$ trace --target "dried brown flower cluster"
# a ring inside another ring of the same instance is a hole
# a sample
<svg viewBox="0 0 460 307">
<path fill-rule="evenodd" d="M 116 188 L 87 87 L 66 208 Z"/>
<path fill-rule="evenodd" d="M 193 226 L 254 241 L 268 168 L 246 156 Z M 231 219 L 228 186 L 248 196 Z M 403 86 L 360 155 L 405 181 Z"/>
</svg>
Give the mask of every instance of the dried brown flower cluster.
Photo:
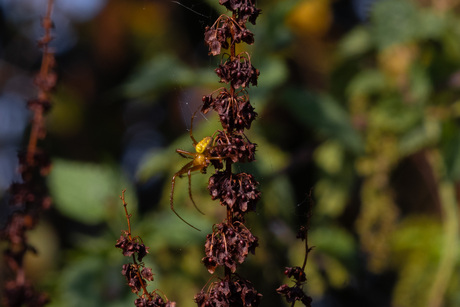
<svg viewBox="0 0 460 307">
<path fill-rule="evenodd" d="M 214 140 L 216 146 L 212 147 L 210 150 L 212 156 L 221 157 L 226 157 L 232 160 L 233 163 L 240 162 L 249 162 L 254 161 L 255 158 L 254 153 L 255 155 L 256 144 L 251 143 L 247 138 L 242 135 L 235 134 L 233 135 L 227 135 L 224 131 L 219 131 Z M 217 170 L 223 168 L 222 163 L 223 162 L 218 159 L 211 161 Z"/>
<path fill-rule="evenodd" d="M 207 293 L 201 291 L 195 296 L 195 300 L 199 306 L 259 306 L 261 298 L 261 295 L 255 291 L 253 285 L 248 280 L 242 279 L 236 274 L 231 280 L 225 279 L 211 284 Z"/>
<path fill-rule="evenodd" d="M 220 77 L 220 83 L 229 83 L 233 88 L 238 89 L 241 85 L 241 87 L 245 87 L 250 84 L 256 86 L 257 84 L 257 78 L 260 74 L 259 70 L 255 69 L 252 65 L 250 61 L 250 57 L 248 53 L 244 53 L 240 55 L 237 55 L 235 59 L 232 60 L 229 56 L 224 63 L 219 65 L 219 67 L 215 69 L 216 74 Z"/>
<path fill-rule="evenodd" d="M 249 211 L 255 211 L 256 207 L 256 203 L 260 198 L 260 192 L 255 188 L 258 183 L 256 182 L 251 174 L 243 173 L 226 175 L 226 172 L 218 172 L 209 179 L 208 188 L 213 200 L 219 199 L 221 205 L 225 206 L 231 210 L 235 218 L 239 220 L 243 220 L 243 216 Z"/>
<path fill-rule="evenodd" d="M 27 279 L 23 265 L 25 256 L 28 252 L 37 253 L 36 249 L 28 243 L 26 232 L 35 227 L 38 222 L 41 212 L 49 208 L 51 203 L 46 186 L 44 176 L 48 174 L 50 169 L 50 160 L 48 155 L 37 147 L 38 140 L 43 139 L 46 134 L 44 116 L 51 106 L 50 98 L 52 89 L 56 86 L 57 76 L 53 69 L 55 65 L 54 54 L 50 51 L 49 44 L 52 39 L 51 32 L 52 26 L 51 13 L 54 1 L 49 0 L 46 15 L 41 22 L 45 32 L 44 36 L 38 41 L 38 45 L 43 51 L 41 67 L 34 80 L 38 91 L 37 97 L 28 101 L 28 106 L 33 115 L 29 140 L 27 150 L 19 154 L 19 171 L 22 181 L 13 183 L 8 190 L 10 215 L 5 228 L 0 231 L 0 238 L 9 244 L 4 252 L 4 257 L 7 270 L 6 279 L 2 295 L 2 304 L 7 307 L 18 306 L 45 306 L 49 300 L 46 294 L 38 292 Z"/>
<path fill-rule="evenodd" d="M 237 263 L 242 264 L 250 251 L 254 254 L 258 239 L 241 223 L 234 222 L 233 225 L 225 223 L 214 225 L 212 234 L 208 234 L 205 249 L 206 256 L 202 260 L 210 273 L 213 274 L 217 266 L 224 266 L 229 269 L 232 273 L 235 273 Z"/>
<path fill-rule="evenodd" d="M 219 55 L 221 52 L 221 48 L 227 49 L 231 46 L 243 42 L 250 44 L 254 44 L 254 36 L 252 32 L 247 29 L 245 25 L 248 21 L 255 25 L 257 18 L 261 11 L 261 10 L 255 7 L 253 0 L 220 0 L 219 3 L 224 6 L 230 11 L 232 11 L 232 17 L 225 15 L 221 15 L 217 20 L 212 27 L 205 27 L 205 42 L 209 47 L 211 55 Z"/>
<path fill-rule="evenodd" d="M 303 303 L 305 306 L 310 307 L 312 302 L 312 298 L 306 295 L 302 288 L 307 280 L 305 271 L 308 255 L 312 248 L 308 246 L 308 226 L 302 226 L 297 234 L 297 238 L 305 242 L 305 251 L 304 262 L 302 267 L 294 266 L 296 267 L 286 267 L 284 273 L 288 278 L 293 278 L 294 282 L 294 286 L 291 287 L 286 284 L 281 285 L 276 291 L 281 295 L 285 297 L 286 301 L 294 306 L 295 302 L 299 301 Z M 308 219 L 310 219 L 311 212 L 308 213 Z"/>
<path fill-rule="evenodd" d="M 131 230 L 130 215 L 128 212 L 124 194 L 126 190 L 123 190 L 120 199 L 122 200 L 128 225 L 128 230 L 123 231 L 121 236 L 117 241 L 115 247 L 120 248 L 124 256 L 132 258 L 132 262 L 123 265 L 122 269 L 122 273 L 125 277 L 128 285 L 133 293 L 137 294 L 138 298 L 134 301 L 134 305 L 138 307 L 175 307 L 177 303 L 166 300 L 167 298 L 163 299 L 156 291 L 149 292 L 147 289 L 147 281 L 153 281 L 153 274 L 151 268 L 147 268 L 142 261 L 144 257 L 148 254 L 148 248 L 142 242 L 141 238 L 136 236 L 132 236 Z"/>
<path fill-rule="evenodd" d="M 245 129 L 249 129 L 257 114 L 250 103 L 247 87 L 256 85 L 259 72 L 252 64 L 250 56 L 246 51 L 236 55 L 235 48 L 236 44 L 243 42 L 251 45 L 254 41 L 254 35 L 245 25 L 248 21 L 254 24 L 261 11 L 255 7 L 253 0 L 220 0 L 220 3 L 232 12 L 232 16 L 221 15 L 213 25 L 205 28 L 205 43 L 209 46 L 209 55 L 220 55 L 223 49 L 230 49 L 222 57 L 222 62 L 215 70 L 220 82 L 229 85 L 203 97 L 201 112 L 205 114 L 212 110 L 218 114 L 223 130 L 217 132 L 213 145 L 209 150 L 209 155 L 214 158 L 210 161 L 218 171 L 209 180 L 208 188 L 213 200 L 218 199 L 227 211 L 227 218 L 221 223 L 214 225 L 212 233 L 207 235 L 205 245 L 205 256 L 202 261 L 210 273 L 214 274 L 220 266 L 226 275 L 210 285 L 207 290 L 200 291 L 194 298 L 198 306 L 259 306 L 262 295 L 258 293 L 250 282 L 236 273 L 237 265 L 244 262 L 249 253 L 254 253 L 259 241 L 245 225 L 245 213 L 256 210 L 256 204 L 260 198 L 260 193 L 257 189 L 258 183 L 250 173 L 232 173 L 232 163 L 254 161 L 256 144 L 250 142 L 244 134 Z"/>
<path fill-rule="evenodd" d="M 253 120 L 255 120 L 257 114 L 250 103 L 249 98 L 246 91 L 242 90 L 236 93 L 234 87 L 229 91 L 224 87 L 215 98 L 212 94 L 203 97 L 203 104 L 202 111 L 204 114 L 208 113 L 211 108 L 219 114 L 221 123 L 223 127 L 226 131 L 230 131 L 234 130 L 239 133 L 243 133 L 244 129 L 249 129 Z"/>
</svg>

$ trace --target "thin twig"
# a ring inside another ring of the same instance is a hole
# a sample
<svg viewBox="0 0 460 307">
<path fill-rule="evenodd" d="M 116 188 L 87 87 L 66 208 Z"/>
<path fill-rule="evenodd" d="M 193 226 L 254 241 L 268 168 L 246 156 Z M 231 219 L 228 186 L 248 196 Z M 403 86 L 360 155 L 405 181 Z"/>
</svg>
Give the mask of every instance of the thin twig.
<svg viewBox="0 0 460 307">
<path fill-rule="evenodd" d="M 125 200 L 125 196 L 124 196 L 126 189 L 124 189 L 123 191 L 122 189 L 122 194 L 123 195 L 119 196 L 123 203 L 125 214 L 127 220 L 128 230 L 128 236 L 131 241 L 132 239 L 131 232 L 131 228 L 130 219 L 131 215 L 128 212 L 127 208 L 127 204 Z"/>
<path fill-rule="evenodd" d="M 52 77 L 50 74 L 51 69 L 54 63 L 54 56 L 52 52 L 50 52 L 49 44 L 52 39 L 51 32 L 53 25 L 51 17 L 54 1 L 52 0 L 48 0 L 46 15 L 43 19 L 42 23 L 45 33 L 40 42 L 41 47 L 43 51 L 42 61 L 40 71 L 36 78 L 38 81 L 38 95 L 37 100 L 40 102 L 45 102 L 49 101 L 50 95 L 50 90 L 52 86 L 49 86 L 49 82 Z M 42 104 L 35 104 L 31 107 L 33 114 L 32 125 L 27 150 L 26 160 L 28 165 L 33 165 L 38 139 L 44 139 L 44 116 L 43 118 L 44 108 Z"/>
</svg>

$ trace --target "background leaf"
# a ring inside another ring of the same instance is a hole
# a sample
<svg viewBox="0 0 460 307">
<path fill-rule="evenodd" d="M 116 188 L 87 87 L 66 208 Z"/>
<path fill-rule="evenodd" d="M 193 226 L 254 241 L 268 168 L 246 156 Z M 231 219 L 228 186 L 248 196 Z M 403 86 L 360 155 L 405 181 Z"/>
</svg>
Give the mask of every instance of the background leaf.
<svg viewBox="0 0 460 307">
<path fill-rule="evenodd" d="M 110 210 L 115 206 L 118 208 L 119 201 L 118 196 L 124 188 L 129 188 L 129 183 L 124 179 L 120 171 L 108 165 L 104 165 L 64 160 L 57 159 L 53 161 L 53 170 L 49 177 L 49 185 L 56 208 L 63 214 L 71 218 L 87 224 L 95 224 L 104 221 L 109 215 Z M 127 200 L 132 206 L 136 207 L 136 202 L 132 193 Z"/>
</svg>

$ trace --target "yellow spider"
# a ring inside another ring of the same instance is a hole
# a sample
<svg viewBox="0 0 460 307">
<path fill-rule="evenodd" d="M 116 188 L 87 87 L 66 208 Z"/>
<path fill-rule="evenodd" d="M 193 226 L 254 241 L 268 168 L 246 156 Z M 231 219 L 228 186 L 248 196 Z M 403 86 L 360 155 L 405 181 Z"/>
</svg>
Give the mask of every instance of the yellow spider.
<svg viewBox="0 0 460 307">
<path fill-rule="evenodd" d="M 196 205 L 193 199 L 191 189 L 191 173 L 199 170 L 202 174 L 206 173 L 206 168 L 208 167 L 212 160 L 222 160 L 222 157 L 212 157 L 210 154 L 210 149 L 214 146 L 213 141 L 213 137 L 208 136 L 204 138 L 198 143 L 192 134 L 193 124 L 193 120 L 195 116 L 196 111 L 193 115 L 191 120 L 190 137 L 192 139 L 194 148 L 196 152 L 195 153 L 179 149 L 175 151 L 183 157 L 192 159 L 194 159 L 185 165 L 177 172 L 173 175 L 171 184 L 170 205 L 172 211 L 184 222 L 193 228 L 199 230 L 199 229 L 195 227 L 186 221 L 175 211 L 173 203 L 173 199 L 175 183 L 176 177 L 180 177 L 186 173 L 188 177 L 188 182 L 189 196 L 192 202 L 195 207 L 200 213 L 204 214 Z"/>
</svg>

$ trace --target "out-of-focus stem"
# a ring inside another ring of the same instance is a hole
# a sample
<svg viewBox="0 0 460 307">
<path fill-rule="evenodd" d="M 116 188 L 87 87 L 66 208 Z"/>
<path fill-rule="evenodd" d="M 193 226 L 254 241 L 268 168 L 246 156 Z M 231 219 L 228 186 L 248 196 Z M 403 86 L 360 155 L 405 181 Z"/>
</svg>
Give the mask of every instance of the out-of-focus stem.
<svg viewBox="0 0 460 307">
<path fill-rule="evenodd" d="M 438 267 L 433 279 L 433 281 L 428 298 L 427 306 L 432 307 L 439 307 L 443 306 L 444 297 L 450 280 L 454 271 L 456 264 L 456 260 L 459 253 L 459 213 L 457 207 L 457 201 L 455 192 L 454 183 L 446 179 L 438 180 L 438 188 L 440 199 L 443 221 L 443 241 L 440 253 L 440 258 Z M 433 171 L 442 170 L 442 160 L 438 151 L 429 156 Z"/>
<path fill-rule="evenodd" d="M 45 33 L 42 41 L 42 47 L 43 53 L 40 71 L 37 77 L 40 82 L 44 82 L 47 78 L 54 60 L 52 55 L 49 50 L 49 43 L 51 40 L 51 36 L 52 22 L 51 17 L 54 1 L 52 0 L 48 0 L 46 15 L 43 19 L 43 26 Z M 32 165 L 34 161 L 34 157 L 37 145 L 38 139 L 44 137 L 43 132 L 44 131 L 43 127 L 44 123 L 43 116 L 44 111 L 43 106 L 35 104 L 32 109 L 33 115 L 31 131 L 27 148 L 26 160 L 28 165 Z M 42 84 L 38 84 L 38 95 L 37 99 L 40 101 L 48 101 L 50 95 L 48 87 Z"/>
<path fill-rule="evenodd" d="M 450 280 L 455 267 L 459 249 L 459 223 L 458 221 L 459 217 L 457 207 L 457 202 L 455 196 L 454 184 L 451 182 L 446 180 L 440 182 L 438 186 L 439 187 L 441 202 L 441 207 L 443 215 L 443 243 L 440 256 L 439 265 L 434 277 L 432 286 L 430 290 L 427 306 L 434 307 L 438 307 L 443 306 L 443 300 Z"/>
</svg>

